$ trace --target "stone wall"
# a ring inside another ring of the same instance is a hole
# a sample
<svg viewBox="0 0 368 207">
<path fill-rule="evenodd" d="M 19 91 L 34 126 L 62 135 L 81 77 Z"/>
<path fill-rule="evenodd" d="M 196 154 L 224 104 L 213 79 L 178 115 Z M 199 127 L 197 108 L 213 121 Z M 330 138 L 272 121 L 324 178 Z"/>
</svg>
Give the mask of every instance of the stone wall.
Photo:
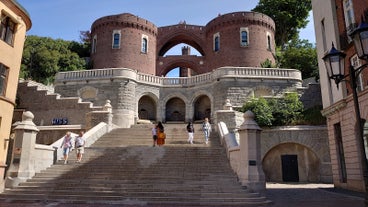
<svg viewBox="0 0 368 207">
<path fill-rule="evenodd" d="M 32 111 L 35 117 L 34 122 L 36 125 L 41 126 L 53 125 L 53 119 L 64 119 L 68 122 L 63 123 L 63 125 L 85 125 L 86 119 L 85 115 L 89 112 L 98 110 L 102 110 L 102 107 L 94 107 L 91 102 L 85 102 L 76 95 L 76 90 L 72 97 L 61 97 L 59 94 L 51 93 L 46 90 L 42 89 L 40 90 L 38 85 L 31 81 L 27 81 L 23 82 L 20 82 L 18 86 L 17 99 L 17 109 L 22 111 Z M 104 98 L 103 93 L 100 93 L 100 98 Z M 14 116 L 15 119 L 20 116 Z M 106 99 L 102 101 L 106 103 Z M 20 121 L 18 120 L 12 120 L 15 121 Z"/>
<path fill-rule="evenodd" d="M 156 114 L 156 121 L 166 121 L 167 112 L 178 106 L 175 104 L 170 104 L 171 99 L 175 99 L 184 104 L 177 110 L 183 117 L 182 121 L 189 121 L 195 119 L 195 112 L 198 111 L 198 104 L 208 104 L 209 111 L 201 111 L 202 114 L 208 113 L 211 120 L 216 110 L 221 110 L 224 104 L 224 100 L 229 99 L 234 107 L 240 107 L 248 100 L 254 97 L 263 96 L 282 96 L 285 92 L 302 90 L 301 83 L 300 71 L 283 69 L 248 68 L 244 67 L 229 67 L 225 68 L 220 68 L 212 72 L 187 78 L 167 78 L 138 73 L 130 69 L 102 69 L 92 75 L 87 71 L 78 71 L 62 73 L 58 73 L 55 85 L 55 91 L 65 97 L 80 95 L 83 101 L 89 101 L 93 103 L 102 104 L 102 101 L 109 99 L 113 108 L 113 123 L 122 127 L 129 127 L 137 122 L 139 118 L 139 109 L 143 103 L 140 103 L 141 98 L 144 97 L 144 103 L 149 102 L 156 106 L 155 111 L 147 112 L 148 114 Z"/>
<path fill-rule="evenodd" d="M 289 127 L 280 127 L 269 129 L 263 129 L 261 137 L 261 150 L 263 162 L 263 166 L 266 176 L 266 180 L 279 182 L 283 181 L 282 169 L 281 168 L 282 164 L 281 155 L 297 155 L 298 168 L 299 174 L 299 180 L 302 182 L 332 182 L 332 175 L 330 155 L 329 151 L 328 134 L 326 126 L 291 126 Z"/>
<path fill-rule="evenodd" d="M 282 162 L 282 156 L 287 155 L 295 155 L 297 158 L 297 164 L 298 178 L 300 182 L 315 182 L 332 183 L 332 172 L 330 156 L 328 144 L 328 135 L 326 126 L 292 126 L 288 127 L 280 127 L 269 129 L 263 128 L 261 134 L 261 148 L 262 166 L 266 177 L 266 181 L 275 182 L 284 182 Z M 237 134 L 237 130 L 244 121 L 231 110 L 218 110 L 215 117 L 216 131 L 219 133 L 221 141 L 226 149 L 229 161 L 234 171 L 238 171 L 240 157 L 239 139 Z M 225 129 L 218 129 L 225 124 Z M 236 141 L 238 146 L 233 145 Z M 223 133 L 225 130 L 228 134 Z M 221 121 L 223 123 L 218 125 Z"/>
</svg>

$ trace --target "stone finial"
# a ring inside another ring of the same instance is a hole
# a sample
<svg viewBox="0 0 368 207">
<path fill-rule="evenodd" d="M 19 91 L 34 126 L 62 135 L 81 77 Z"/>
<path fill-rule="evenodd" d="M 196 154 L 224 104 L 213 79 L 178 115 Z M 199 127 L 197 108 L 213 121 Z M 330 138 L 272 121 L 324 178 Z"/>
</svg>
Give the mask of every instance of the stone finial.
<svg viewBox="0 0 368 207">
<path fill-rule="evenodd" d="M 223 107 L 224 110 L 232 110 L 232 104 L 230 103 L 230 99 L 226 99 L 225 103 Z"/>
<path fill-rule="evenodd" d="M 39 130 L 36 126 L 33 121 L 34 117 L 33 113 L 29 111 L 24 111 L 22 115 L 22 122 L 19 123 L 14 129 L 18 130 L 20 129 L 36 131 L 40 131 Z"/>
<path fill-rule="evenodd" d="M 255 120 L 254 121 L 255 116 L 253 112 L 249 110 L 245 112 L 243 116 L 244 117 L 244 121 L 242 125 L 241 124 L 240 129 L 254 129 L 261 130 L 261 129 Z"/>
<path fill-rule="evenodd" d="M 106 111 L 110 112 L 111 114 L 112 110 L 111 101 L 110 100 L 106 100 L 106 102 L 104 106 L 103 105 L 103 110 Z"/>
</svg>

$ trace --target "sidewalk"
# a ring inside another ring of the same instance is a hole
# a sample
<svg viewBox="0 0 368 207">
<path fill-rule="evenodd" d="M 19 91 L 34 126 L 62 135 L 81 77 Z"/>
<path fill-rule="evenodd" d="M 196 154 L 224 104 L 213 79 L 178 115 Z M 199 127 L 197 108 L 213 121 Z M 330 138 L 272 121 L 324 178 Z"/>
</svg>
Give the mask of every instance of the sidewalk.
<svg viewBox="0 0 368 207">
<path fill-rule="evenodd" d="M 355 192 L 339 189 L 335 189 L 332 184 L 303 184 L 297 183 L 293 184 L 267 183 L 266 186 L 266 197 L 274 203 L 266 206 L 259 206 L 262 207 L 364 207 L 364 193 Z M 153 207 L 170 207 L 173 205 L 136 205 L 132 203 L 131 205 L 96 204 L 90 203 L 72 204 L 56 202 L 45 203 L 41 201 L 39 202 L 30 202 L 24 203 L 20 202 L 8 203 L 0 203 L 0 207 L 25 207 L 23 206 L 32 207 L 120 207 L 124 206 L 129 207 L 142 207 L 146 206 Z M 174 207 L 189 207 L 187 206 L 178 204 Z M 239 206 L 235 205 L 231 207 L 246 207 L 248 206 Z M 256 207 L 253 204 L 247 207 Z M 201 207 L 209 207 L 207 206 L 201 205 Z"/>
<path fill-rule="evenodd" d="M 292 184 L 268 183 L 266 185 L 266 197 L 274 202 L 270 207 L 364 207 L 364 193 L 360 193 L 346 190 L 338 189 L 334 188 L 333 184 L 302 184 L 298 183 Z"/>
</svg>

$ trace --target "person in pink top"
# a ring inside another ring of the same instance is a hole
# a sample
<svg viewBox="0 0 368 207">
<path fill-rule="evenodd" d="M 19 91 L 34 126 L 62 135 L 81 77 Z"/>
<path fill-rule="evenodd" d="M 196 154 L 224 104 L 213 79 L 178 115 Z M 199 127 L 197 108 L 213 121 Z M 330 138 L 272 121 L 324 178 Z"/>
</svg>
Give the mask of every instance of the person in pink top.
<svg viewBox="0 0 368 207">
<path fill-rule="evenodd" d="M 63 140 L 61 146 L 61 147 L 63 150 L 64 164 L 67 164 L 68 160 L 68 156 L 71 149 L 73 145 L 72 143 L 72 139 L 71 132 L 68 131 L 64 137 L 63 136 Z"/>
</svg>

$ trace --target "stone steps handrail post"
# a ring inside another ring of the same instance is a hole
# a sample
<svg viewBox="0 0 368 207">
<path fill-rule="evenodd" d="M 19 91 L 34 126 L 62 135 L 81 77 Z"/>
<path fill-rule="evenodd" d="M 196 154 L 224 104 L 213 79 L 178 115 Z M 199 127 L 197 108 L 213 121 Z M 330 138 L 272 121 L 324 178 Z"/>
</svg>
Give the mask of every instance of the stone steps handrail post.
<svg viewBox="0 0 368 207">
<path fill-rule="evenodd" d="M 250 111 L 244 112 L 244 121 L 238 130 L 240 139 L 240 155 L 239 172 L 238 174 L 240 182 L 249 189 L 255 192 L 263 193 L 266 187 L 265 184 L 265 175 L 262 168 L 261 151 L 261 146 L 260 137 L 261 129 L 258 125 L 254 120 L 255 115 Z"/>
<path fill-rule="evenodd" d="M 14 128 L 15 136 L 10 167 L 7 173 L 7 177 L 5 183 L 5 187 L 14 187 L 19 185 L 19 183 L 23 182 L 35 175 L 35 162 L 34 157 L 36 142 L 36 136 L 39 130 L 33 122 L 34 116 L 30 111 L 27 111 L 22 114 L 22 121 Z"/>
</svg>

